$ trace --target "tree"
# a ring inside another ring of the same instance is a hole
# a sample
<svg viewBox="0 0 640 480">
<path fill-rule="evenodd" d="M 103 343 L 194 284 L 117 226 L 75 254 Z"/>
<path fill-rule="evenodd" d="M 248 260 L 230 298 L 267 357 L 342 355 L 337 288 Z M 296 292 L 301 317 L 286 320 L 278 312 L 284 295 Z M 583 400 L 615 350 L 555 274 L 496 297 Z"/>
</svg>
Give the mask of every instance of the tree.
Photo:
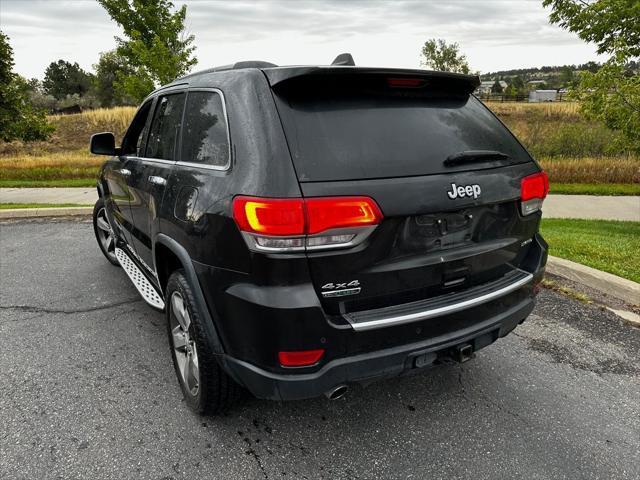
<svg viewBox="0 0 640 480">
<path fill-rule="evenodd" d="M 116 88 L 138 101 L 141 100 L 157 86 L 171 82 L 176 78 L 187 73 L 198 61 L 193 55 L 195 48 L 192 44 L 194 40 L 194 35 L 185 36 L 186 5 L 173 13 L 174 4 L 169 0 L 98 0 L 112 18 L 122 27 L 125 38 L 116 37 L 117 47 L 117 54 L 126 60 L 131 68 L 131 72 L 117 72 Z"/>
<path fill-rule="evenodd" d="M 516 87 L 512 84 L 511 84 L 507 86 L 507 88 L 503 91 L 504 95 L 510 97 L 515 97 L 517 94 L 518 96 L 518 91 Z"/>
<path fill-rule="evenodd" d="M 98 63 L 93 66 L 95 71 L 94 82 L 94 92 L 101 106 L 106 107 L 110 107 L 118 105 L 133 104 L 134 100 L 117 87 L 118 75 L 125 77 L 133 75 L 135 71 L 128 63 L 126 59 L 120 55 L 114 50 L 101 53 Z"/>
<path fill-rule="evenodd" d="M 543 6 L 552 8 L 549 21 L 578 34 L 581 39 L 597 44 L 598 53 L 609 53 L 611 57 L 596 72 L 588 71 L 581 73 L 579 85 L 571 90 L 571 95 L 582 102 L 582 110 L 588 117 L 601 120 L 610 128 L 621 131 L 625 136 L 627 147 L 640 152 L 640 75 L 628 67 L 640 56 L 640 2 L 633 0 L 543 0 Z"/>
<path fill-rule="evenodd" d="M 510 86 L 514 88 L 516 92 L 517 95 L 522 95 L 526 93 L 526 86 L 522 77 L 518 75 L 518 76 L 513 77 L 511 80 L 511 84 Z"/>
<path fill-rule="evenodd" d="M 445 71 L 468 74 L 470 69 L 465 55 L 461 54 L 459 50 L 459 45 L 456 43 L 447 44 L 445 40 L 441 39 L 428 39 L 422 48 L 422 53 L 423 59 L 421 64 L 438 71 Z"/>
<path fill-rule="evenodd" d="M 598 53 L 602 54 L 606 53 L 613 54 L 617 49 L 618 40 L 622 38 L 629 49 L 629 55 L 633 57 L 640 56 L 640 4 L 637 0 L 543 0 L 543 6 L 551 7 L 550 22 L 557 24 L 563 28 L 578 34 L 581 39 L 596 44 Z"/>
<path fill-rule="evenodd" d="M 499 81 L 500 80 L 495 80 L 495 81 L 491 88 L 491 93 L 494 94 L 499 94 L 503 92 L 503 89 Z"/>
<path fill-rule="evenodd" d="M 563 87 L 569 88 L 573 87 L 577 84 L 577 80 L 572 66 L 563 66 L 560 71 L 560 81 Z"/>
<path fill-rule="evenodd" d="M 574 97 L 581 101 L 583 110 L 589 117 L 601 120 L 611 129 L 620 131 L 624 134 L 626 141 L 626 147 L 640 153 L 640 75 L 628 69 L 628 50 L 620 49 L 595 73 L 584 72 L 581 77 L 579 86 L 571 92 Z"/>
<path fill-rule="evenodd" d="M 53 62 L 47 67 L 42 85 L 45 93 L 53 96 L 58 100 L 63 99 L 68 95 L 72 95 L 76 94 L 81 96 L 87 93 L 91 87 L 92 83 L 92 76 L 81 68 L 77 62 L 72 64 L 61 59 L 56 62 Z"/>
<path fill-rule="evenodd" d="M 46 139 L 53 130 L 52 126 L 47 123 L 44 111 L 34 108 L 29 99 L 30 86 L 28 81 L 13 72 L 13 51 L 9 43 L 9 38 L 0 30 L 0 140 L 7 142 L 17 139 L 28 141 Z"/>
</svg>

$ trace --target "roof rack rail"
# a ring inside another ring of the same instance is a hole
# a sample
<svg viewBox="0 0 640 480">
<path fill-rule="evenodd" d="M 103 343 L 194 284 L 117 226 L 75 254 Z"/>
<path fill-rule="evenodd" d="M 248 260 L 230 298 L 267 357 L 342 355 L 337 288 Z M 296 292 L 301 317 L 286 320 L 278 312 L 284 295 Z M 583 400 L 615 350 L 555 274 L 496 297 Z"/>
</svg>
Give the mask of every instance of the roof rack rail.
<svg viewBox="0 0 640 480">
<path fill-rule="evenodd" d="M 192 77 L 196 75 L 200 75 L 210 73 L 233 70 L 252 68 L 264 68 L 277 67 L 277 65 L 269 62 L 257 60 L 252 60 L 248 61 L 242 61 L 231 64 L 219 66 L 191 73 L 177 79 L 180 80 Z"/>
</svg>

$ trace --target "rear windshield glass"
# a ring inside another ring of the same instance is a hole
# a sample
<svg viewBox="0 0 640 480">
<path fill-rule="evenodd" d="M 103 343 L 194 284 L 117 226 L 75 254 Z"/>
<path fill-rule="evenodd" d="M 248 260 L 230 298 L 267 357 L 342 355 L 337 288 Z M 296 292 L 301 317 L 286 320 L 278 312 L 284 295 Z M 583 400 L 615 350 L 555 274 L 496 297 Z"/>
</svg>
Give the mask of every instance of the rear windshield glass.
<svg viewBox="0 0 640 480">
<path fill-rule="evenodd" d="M 302 91 L 298 89 L 294 92 L 277 92 L 276 98 L 299 180 L 308 181 L 366 179 L 424 175 L 498 167 L 531 161 L 530 156 L 504 126 L 474 96 L 460 95 L 364 94 Z M 448 157 L 469 151 L 495 151 L 509 156 L 499 162 L 480 159 L 447 165 L 443 163 Z"/>
</svg>

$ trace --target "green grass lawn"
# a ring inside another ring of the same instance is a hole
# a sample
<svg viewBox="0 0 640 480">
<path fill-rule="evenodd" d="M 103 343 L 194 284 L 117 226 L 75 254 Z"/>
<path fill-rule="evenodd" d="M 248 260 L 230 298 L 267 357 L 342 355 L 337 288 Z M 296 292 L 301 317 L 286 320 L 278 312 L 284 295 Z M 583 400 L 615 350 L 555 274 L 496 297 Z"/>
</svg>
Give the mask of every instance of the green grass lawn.
<svg viewBox="0 0 640 480">
<path fill-rule="evenodd" d="M 77 204 L 69 203 L 54 204 L 32 203 L 0 203 L 0 210 L 13 209 L 39 208 L 54 208 L 77 207 L 91 207 L 92 205 Z"/>
<path fill-rule="evenodd" d="M 52 187 L 95 187 L 96 183 L 96 177 L 90 178 L 59 179 L 39 180 L 28 180 L 18 179 L 20 180 L 13 179 L 9 180 L 5 179 L 0 179 L 0 188 L 29 188 Z"/>
<path fill-rule="evenodd" d="M 550 255 L 567 259 L 635 281 L 640 283 L 640 222 L 607 221 L 603 220 L 553 219 L 542 219 L 541 233 L 549 244 L 549 251 Z"/>
<path fill-rule="evenodd" d="M 640 184 L 634 183 L 625 184 L 615 183 L 583 184 L 585 183 L 555 183 L 551 182 L 550 187 L 550 194 L 567 194 L 602 195 L 607 195 L 611 196 L 618 195 L 640 195 Z"/>
</svg>

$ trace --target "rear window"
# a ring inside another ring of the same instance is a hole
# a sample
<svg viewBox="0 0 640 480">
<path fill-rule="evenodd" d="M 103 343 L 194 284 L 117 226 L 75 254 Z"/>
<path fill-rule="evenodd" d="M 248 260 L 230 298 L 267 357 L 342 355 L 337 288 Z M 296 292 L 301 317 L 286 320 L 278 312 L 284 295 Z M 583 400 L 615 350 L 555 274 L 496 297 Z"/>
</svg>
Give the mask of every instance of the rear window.
<svg viewBox="0 0 640 480">
<path fill-rule="evenodd" d="M 306 87 L 276 92 L 277 103 L 298 176 L 301 181 L 347 180 L 426 175 L 496 167 L 530 161 L 530 156 L 505 127 L 473 96 L 448 93 L 411 92 L 410 90 L 362 93 L 322 88 L 322 84 L 314 82 Z M 498 164 L 494 161 L 476 161 L 447 166 L 443 162 L 449 157 L 467 151 L 499 151 L 509 157 Z"/>
</svg>

